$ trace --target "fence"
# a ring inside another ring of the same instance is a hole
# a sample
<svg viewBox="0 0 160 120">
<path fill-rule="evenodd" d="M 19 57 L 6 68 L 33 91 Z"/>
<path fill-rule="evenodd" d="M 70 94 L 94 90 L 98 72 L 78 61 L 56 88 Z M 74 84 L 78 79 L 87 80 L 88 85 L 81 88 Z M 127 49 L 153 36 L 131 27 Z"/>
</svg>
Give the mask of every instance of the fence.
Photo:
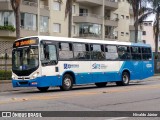
<svg viewBox="0 0 160 120">
<path fill-rule="evenodd" d="M 12 62 L 11 57 L 12 59 L 12 46 L 13 42 L 11 41 L 0 41 L 0 80 L 11 80 L 11 76 Z"/>
</svg>

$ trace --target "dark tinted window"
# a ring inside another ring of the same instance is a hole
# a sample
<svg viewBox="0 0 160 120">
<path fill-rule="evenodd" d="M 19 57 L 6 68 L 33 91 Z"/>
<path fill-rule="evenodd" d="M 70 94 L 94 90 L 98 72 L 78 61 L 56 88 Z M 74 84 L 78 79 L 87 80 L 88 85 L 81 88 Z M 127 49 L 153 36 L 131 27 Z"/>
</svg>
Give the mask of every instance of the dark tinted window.
<svg viewBox="0 0 160 120">
<path fill-rule="evenodd" d="M 62 59 L 68 60 L 73 59 L 73 53 L 72 44 L 70 43 L 59 43 L 59 59 L 60 59 L 64 60 Z"/>
<path fill-rule="evenodd" d="M 131 51 L 132 59 L 135 60 L 141 60 L 141 48 L 139 47 L 131 47 Z"/>
<path fill-rule="evenodd" d="M 152 56 L 151 52 L 151 48 L 143 47 L 142 50 L 142 56 L 143 60 L 151 60 Z"/>
<path fill-rule="evenodd" d="M 118 54 L 120 59 L 125 60 L 131 59 L 130 48 L 129 46 L 118 46 Z"/>
</svg>

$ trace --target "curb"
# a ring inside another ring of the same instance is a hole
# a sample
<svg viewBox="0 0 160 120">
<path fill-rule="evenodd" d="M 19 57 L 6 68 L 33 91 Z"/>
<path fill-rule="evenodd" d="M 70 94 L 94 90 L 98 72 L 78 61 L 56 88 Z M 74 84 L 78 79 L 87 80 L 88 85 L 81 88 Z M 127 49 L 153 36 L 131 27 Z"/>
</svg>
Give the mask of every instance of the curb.
<svg viewBox="0 0 160 120">
<path fill-rule="evenodd" d="M 0 80 L 0 84 L 11 83 L 12 83 L 12 80 Z"/>
</svg>

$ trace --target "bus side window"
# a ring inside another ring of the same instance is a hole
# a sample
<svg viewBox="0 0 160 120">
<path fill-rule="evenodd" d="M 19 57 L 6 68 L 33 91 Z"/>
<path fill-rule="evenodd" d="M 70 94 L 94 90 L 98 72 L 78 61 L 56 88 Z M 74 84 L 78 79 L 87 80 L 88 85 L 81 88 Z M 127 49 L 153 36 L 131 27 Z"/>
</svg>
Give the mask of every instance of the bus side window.
<svg viewBox="0 0 160 120">
<path fill-rule="evenodd" d="M 119 58 L 123 60 L 127 60 L 131 59 L 130 48 L 129 46 L 118 46 L 118 50 Z"/>
<path fill-rule="evenodd" d="M 68 60 L 74 59 L 73 58 L 73 53 L 72 44 L 70 43 L 61 42 L 60 44 L 59 42 L 59 59 L 65 60 L 63 59 Z"/>
<path fill-rule="evenodd" d="M 151 48 L 143 47 L 142 48 L 142 56 L 143 60 L 151 60 L 152 56 L 151 52 Z"/>
<path fill-rule="evenodd" d="M 101 45 L 94 44 L 92 45 L 91 46 L 91 55 L 93 60 L 105 60 L 105 56 L 103 51 L 101 49 Z"/>
<path fill-rule="evenodd" d="M 113 45 L 106 45 L 105 48 L 105 59 L 108 60 L 117 60 L 118 58 L 117 47 Z"/>
<path fill-rule="evenodd" d="M 131 47 L 131 51 L 132 59 L 135 60 L 141 60 L 141 48 L 139 47 Z"/>
</svg>

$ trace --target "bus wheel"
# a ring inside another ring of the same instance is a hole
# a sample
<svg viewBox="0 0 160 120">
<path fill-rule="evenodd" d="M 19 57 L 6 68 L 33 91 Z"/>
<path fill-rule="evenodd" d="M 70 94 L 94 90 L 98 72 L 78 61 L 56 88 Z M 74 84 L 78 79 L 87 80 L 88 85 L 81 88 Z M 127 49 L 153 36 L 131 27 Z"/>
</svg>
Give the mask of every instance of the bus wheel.
<svg viewBox="0 0 160 120">
<path fill-rule="evenodd" d="M 64 91 L 68 91 L 68 90 L 72 89 L 73 85 L 73 79 L 71 75 L 67 74 L 65 75 L 64 75 L 62 83 L 62 86 L 60 86 L 60 89 Z"/>
<path fill-rule="evenodd" d="M 102 82 L 100 83 L 96 83 L 94 84 L 98 87 L 105 87 L 107 84 L 107 82 Z"/>
<path fill-rule="evenodd" d="M 48 87 L 37 87 L 39 91 L 44 92 L 45 92 L 50 88 Z"/>
<path fill-rule="evenodd" d="M 128 72 L 123 72 L 122 75 L 122 81 L 119 81 L 115 83 L 119 86 L 127 86 L 129 84 L 130 78 Z"/>
</svg>

